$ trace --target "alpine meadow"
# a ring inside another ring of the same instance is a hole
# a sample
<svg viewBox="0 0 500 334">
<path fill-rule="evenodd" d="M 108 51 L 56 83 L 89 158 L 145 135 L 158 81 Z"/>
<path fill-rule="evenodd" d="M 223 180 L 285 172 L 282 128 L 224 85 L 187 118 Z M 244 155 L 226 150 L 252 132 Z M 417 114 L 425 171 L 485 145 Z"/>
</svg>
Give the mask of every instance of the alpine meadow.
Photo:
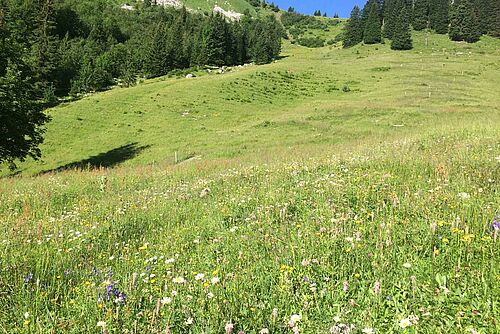
<svg viewBox="0 0 500 334">
<path fill-rule="evenodd" d="M 311 16 L 261 0 L 129 0 L 0 0 L 0 333 L 193 334 L 400 334 L 500 334 L 500 0 L 370 0 L 354 8 L 347 19 L 319 8 Z"/>
</svg>

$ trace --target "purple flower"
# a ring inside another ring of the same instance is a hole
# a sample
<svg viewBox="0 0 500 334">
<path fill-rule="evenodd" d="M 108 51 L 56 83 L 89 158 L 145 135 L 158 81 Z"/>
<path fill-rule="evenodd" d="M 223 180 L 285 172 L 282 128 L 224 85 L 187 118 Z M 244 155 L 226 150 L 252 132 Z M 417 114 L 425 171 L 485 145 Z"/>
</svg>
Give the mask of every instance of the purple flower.
<svg viewBox="0 0 500 334">
<path fill-rule="evenodd" d="M 29 273 L 24 279 L 25 284 L 26 283 L 28 283 L 32 280 L 33 276 L 33 273 Z"/>
</svg>

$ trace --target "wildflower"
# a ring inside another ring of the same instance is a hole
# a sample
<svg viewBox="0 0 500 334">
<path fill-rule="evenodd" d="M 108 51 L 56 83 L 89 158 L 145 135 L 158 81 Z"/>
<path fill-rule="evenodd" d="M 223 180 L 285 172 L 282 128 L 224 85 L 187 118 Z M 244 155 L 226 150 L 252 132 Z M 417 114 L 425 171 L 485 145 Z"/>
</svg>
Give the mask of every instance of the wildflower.
<svg viewBox="0 0 500 334">
<path fill-rule="evenodd" d="M 496 243 L 496 241 L 500 232 L 500 216 L 498 216 L 494 218 L 491 225 L 490 226 L 491 229 L 493 229 L 493 239 Z M 488 234 L 490 234 L 492 230 L 488 230 Z"/>
<path fill-rule="evenodd" d="M 110 261 L 114 260 L 115 257 L 114 256 L 110 256 L 109 259 Z"/>
<path fill-rule="evenodd" d="M 234 326 L 231 321 L 230 321 L 226 323 L 224 329 L 225 327 L 225 330 L 226 334 L 231 334 L 233 330 Z"/>
<path fill-rule="evenodd" d="M 339 323 L 341 321 L 341 317 L 337 315 L 338 316 L 334 316 L 333 318 L 334 322 Z"/>
<path fill-rule="evenodd" d="M 449 239 L 445 238 L 442 238 L 441 240 L 443 244 L 448 244 L 449 243 Z"/>
<path fill-rule="evenodd" d="M 214 294 L 210 292 L 207 294 L 207 298 L 210 299 L 214 298 Z"/>
<path fill-rule="evenodd" d="M 212 285 L 214 285 L 220 282 L 220 281 L 219 277 L 213 277 L 210 281 Z"/>
<path fill-rule="evenodd" d="M 292 329 L 292 332 L 295 334 L 296 334 L 300 333 L 300 329 L 296 326 L 295 325 Z"/>
<path fill-rule="evenodd" d="M 195 276 L 195 280 L 200 281 L 198 280 L 203 280 L 205 276 L 203 273 L 199 273 Z"/>
<path fill-rule="evenodd" d="M 260 334 L 268 334 L 270 333 L 268 328 L 264 328 L 260 330 L 259 333 Z"/>
<path fill-rule="evenodd" d="M 97 322 L 97 327 L 107 328 L 106 327 L 106 322 L 102 321 L 98 321 L 100 322 Z"/>
<path fill-rule="evenodd" d="M 297 314 L 295 314 L 291 316 L 289 322 L 288 321 L 288 326 L 293 329 L 293 327 L 296 327 L 296 324 L 302 320 L 301 316 Z"/>
<path fill-rule="evenodd" d="M 362 332 L 364 334 L 373 334 L 375 333 L 373 329 L 369 327 L 367 327 L 363 329 Z"/>
<path fill-rule="evenodd" d="M 346 292 L 347 292 L 349 288 L 349 284 L 348 281 L 344 281 L 343 284 L 343 291 Z"/>
<path fill-rule="evenodd" d="M 174 258 L 170 258 L 165 260 L 165 264 L 170 264 L 174 262 L 176 260 Z"/>
<path fill-rule="evenodd" d="M 172 280 L 174 282 L 172 283 L 183 284 L 185 283 L 185 279 L 184 278 L 179 276 L 180 277 L 177 277 Z"/>
<path fill-rule="evenodd" d="M 29 318 L 29 313 L 27 312 L 24 313 L 24 318 L 27 319 Z"/>
<path fill-rule="evenodd" d="M 29 273 L 24 279 L 24 283 L 28 283 L 32 280 L 33 276 L 33 273 Z"/>
<path fill-rule="evenodd" d="M 184 323 L 186 325 L 192 325 L 194 321 L 192 317 L 188 318 Z"/>
<path fill-rule="evenodd" d="M 405 318 L 401 320 L 400 319 L 399 326 L 404 329 L 412 325 L 411 321 L 409 320 L 411 319 Z"/>
<path fill-rule="evenodd" d="M 411 268 L 412 265 L 409 263 L 407 262 L 403 264 L 403 267 L 408 269 Z"/>
<path fill-rule="evenodd" d="M 173 298 L 167 297 L 163 297 L 160 301 L 162 305 L 169 304 L 171 303 L 172 299 Z"/>
<path fill-rule="evenodd" d="M 380 283 L 381 282 L 377 281 L 374 283 L 374 287 L 373 290 L 375 295 L 377 295 L 379 293 L 380 289 Z"/>
<path fill-rule="evenodd" d="M 272 312 L 271 316 L 272 314 L 272 318 L 276 319 L 278 316 L 278 310 L 277 308 L 273 308 Z"/>
<path fill-rule="evenodd" d="M 301 264 L 304 268 L 305 267 L 309 266 L 311 262 L 309 262 L 311 261 L 307 259 L 303 259 L 301 262 Z"/>
<path fill-rule="evenodd" d="M 465 192 L 462 192 L 458 194 L 458 197 L 463 200 L 466 200 L 470 198 L 470 194 L 469 194 Z"/>
</svg>

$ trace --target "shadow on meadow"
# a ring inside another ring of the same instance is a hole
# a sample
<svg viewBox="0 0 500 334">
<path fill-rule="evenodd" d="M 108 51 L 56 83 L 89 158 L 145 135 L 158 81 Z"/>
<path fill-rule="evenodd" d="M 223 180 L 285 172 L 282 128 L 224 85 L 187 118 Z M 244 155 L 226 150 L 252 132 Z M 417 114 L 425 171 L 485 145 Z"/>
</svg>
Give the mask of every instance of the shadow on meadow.
<svg viewBox="0 0 500 334">
<path fill-rule="evenodd" d="M 110 168 L 133 158 L 140 154 L 141 152 L 150 147 L 150 145 L 138 146 L 138 142 L 134 142 L 122 146 L 80 161 L 73 162 L 53 169 L 40 172 L 39 175 L 54 172 L 58 172 L 66 170 L 74 169 L 89 170 L 97 168 Z"/>
</svg>

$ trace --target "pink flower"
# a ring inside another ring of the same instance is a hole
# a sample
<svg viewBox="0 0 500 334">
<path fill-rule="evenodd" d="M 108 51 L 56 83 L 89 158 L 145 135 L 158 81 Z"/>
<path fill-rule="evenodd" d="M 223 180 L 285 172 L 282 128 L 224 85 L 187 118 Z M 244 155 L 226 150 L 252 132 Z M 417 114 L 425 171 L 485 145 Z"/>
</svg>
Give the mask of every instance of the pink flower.
<svg viewBox="0 0 500 334">
<path fill-rule="evenodd" d="M 226 334 L 231 334 L 233 330 L 234 326 L 231 321 L 225 324 L 225 330 Z"/>
</svg>

